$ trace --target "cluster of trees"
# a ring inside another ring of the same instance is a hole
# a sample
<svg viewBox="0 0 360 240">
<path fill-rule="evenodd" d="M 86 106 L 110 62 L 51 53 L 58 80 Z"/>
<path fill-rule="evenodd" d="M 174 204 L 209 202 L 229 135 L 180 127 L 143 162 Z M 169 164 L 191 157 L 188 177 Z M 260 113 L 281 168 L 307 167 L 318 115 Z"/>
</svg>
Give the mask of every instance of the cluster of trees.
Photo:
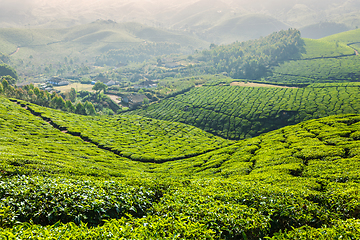
<svg viewBox="0 0 360 240">
<path fill-rule="evenodd" d="M 177 78 L 202 75 L 207 74 L 225 74 L 233 78 L 244 79 L 259 79 L 272 75 L 272 67 L 289 60 L 300 59 L 305 52 L 304 41 L 301 39 L 299 30 L 290 29 L 274 33 L 266 37 L 255 40 L 243 42 L 237 42 L 227 45 L 218 46 L 214 44 L 211 45 L 209 50 L 204 50 L 188 56 L 186 65 L 181 65 L 171 68 L 165 68 L 161 58 L 157 57 L 157 62 L 153 59 L 146 63 L 129 66 L 118 70 L 119 74 L 133 82 L 143 79 L 163 79 L 168 77 Z M 105 59 L 114 59 L 110 52 L 115 56 L 114 51 L 110 51 L 105 55 L 97 59 L 101 60 L 101 64 L 105 63 Z M 165 60 L 169 61 L 182 61 L 185 59 L 175 58 Z M 118 50 L 119 57 L 123 57 L 124 53 L 120 50 Z M 108 63 L 117 62 L 121 60 L 112 60 Z M 144 53 L 149 54 L 144 49 Z"/>
<path fill-rule="evenodd" d="M 292 29 L 285 31 L 276 32 L 266 37 L 255 40 L 251 40 L 246 42 L 236 42 L 232 44 L 220 46 L 212 46 L 210 50 L 203 50 L 196 58 L 211 65 L 216 69 L 216 73 L 226 72 L 233 78 L 258 79 L 267 75 L 270 73 L 269 67 L 291 59 L 297 59 L 301 57 L 301 53 L 304 52 L 304 43 L 300 35 L 300 31 Z"/>
<path fill-rule="evenodd" d="M 0 85 L 0 94 L 10 98 L 15 98 L 27 101 L 38 105 L 47 107 L 55 109 L 60 109 L 64 111 L 75 113 L 83 115 L 96 115 L 96 111 L 92 103 L 86 100 L 85 103 L 80 103 L 82 102 L 75 103 L 77 93 L 73 88 L 68 95 L 70 99 L 65 101 L 63 97 L 58 95 L 56 92 L 50 93 L 47 91 L 41 90 L 33 85 L 34 84 L 27 85 L 22 88 L 14 87 L 10 84 L 8 80 L 12 79 L 10 75 L 2 78 Z"/>
<path fill-rule="evenodd" d="M 120 49 L 114 49 L 107 52 L 97 57 L 96 60 L 95 65 L 102 66 L 104 65 L 115 66 L 119 64 L 126 64 L 131 61 L 132 62 L 142 62 L 144 61 L 160 55 L 169 54 L 180 52 L 180 48 L 181 48 L 179 44 L 171 43 L 167 43 L 144 43 L 137 46 Z"/>
<path fill-rule="evenodd" d="M 92 103 L 96 111 L 96 112 L 101 113 L 107 115 L 113 115 L 119 111 L 120 110 L 120 106 L 114 103 L 110 98 L 110 97 L 101 92 L 102 88 L 101 90 L 94 93 L 93 92 L 83 91 L 79 91 L 78 94 L 78 99 L 82 102 L 88 102 Z"/>
</svg>

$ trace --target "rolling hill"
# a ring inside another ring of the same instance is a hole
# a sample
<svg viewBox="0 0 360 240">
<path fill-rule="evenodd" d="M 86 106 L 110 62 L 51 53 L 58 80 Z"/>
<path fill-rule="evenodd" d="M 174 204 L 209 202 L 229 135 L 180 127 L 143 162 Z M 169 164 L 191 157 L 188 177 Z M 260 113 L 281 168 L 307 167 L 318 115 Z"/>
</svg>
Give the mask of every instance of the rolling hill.
<svg viewBox="0 0 360 240">
<path fill-rule="evenodd" d="M 188 35 L 149 27 L 135 23 L 125 23 L 119 24 L 112 21 L 97 21 L 92 23 L 63 29 L 14 29 L 10 28 L 0 29 L 0 52 L 7 54 L 15 53 L 10 57 L 15 61 L 27 61 L 32 55 L 31 64 L 40 65 L 51 63 L 55 64 L 61 59 L 65 57 L 79 58 L 83 63 L 86 60 L 92 61 L 95 57 L 111 49 L 119 49 L 136 46 L 149 42 L 157 43 L 170 42 L 174 44 L 178 44 L 183 48 L 178 52 L 189 52 L 188 48 L 198 48 L 207 47 L 208 43 Z"/>
<path fill-rule="evenodd" d="M 290 126 L 251 139 L 235 142 L 231 145 L 196 156 L 162 163 L 144 163 L 118 156 L 111 151 L 111 141 L 106 143 L 108 149 L 82 139 L 56 127 L 61 122 L 73 121 L 74 127 L 91 126 L 94 131 L 87 132 L 88 138 L 96 138 L 98 133 L 110 127 L 113 119 L 94 119 L 90 117 L 74 119 L 72 115 L 37 107 L 46 116 L 38 117 L 36 112 L 29 109 L 34 105 L 19 105 L 1 97 L 0 110 L 1 131 L 0 136 L 0 190 L 1 204 L 0 237 L 20 238 L 35 237 L 42 239 L 53 237 L 75 237 L 79 239 L 107 239 L 124 237 L 129 238 L 171 238 L 175 236 L 186 239 L 208 238 L 213 239 L 235 238 L 242 239 L 256 239 L 264 237 L 275 239 L 291 239 L 305 235 L 311 238 L 325 235 L 331 238 L 340 234 L 358 238 L 359 210 L 358 182 L 360 115 L 342 115 L 313 120 Z M 129 133 L 138 131 L 138 123 L 130 116 L 132 124 L 118 129 Z M 142 149 L 133 149 L 140 154 Z M 146 124 L 160 123 L 152 121 Z M 111 131 L 114 136 L 118 133 Z"/>
<path fill-rule="evenodd" d="M 289 29 L 257 40 L 218 46 L 212 43 L 209 50 L 197 51 L 192 55 L 169 57 L 171 62 L 179 61 L 178 68 L 167 67 L 162 58 L 143 64 L 137 64 L 122 68 L 112 68 L 105 75 L 119 75 L 125 86 L 119 91 L 143 93 L 157 101 L 134 110 L 111 116 L 104 115 L 84 116 L 47 108 L 13 98 L 0 97 L 0 239 L 245 239 L 360 239 L 360 153 L 359 54 L 359 29 L 316 40 L 300 38 L 298 30 Z M 345 1 L 241 1 L 228 0 L 165 2 L 160 6 L 151 1 L 78 1 L 72 8 L 74 16 L 64 15 L 58 4 L 71 5 L 72 1 L 56 2 L 25 1 L 20 10 L 24 20 L 37 16 L 33 20 L 39 24 L 55 17 L 66 17 L 69 24 L 89 19 L 78 16 L 92 16 L 94 8 L 100 8 L 94 17 L 110 12 L 124 19 L 133 18 L 161 25 L 161 21 L 182 31 L 170 31 L 134 23 L 121 23 L 100 20 L 89 24 L 56 29 L 0 29 L 0 50 L 11 55 L 11 61 L 31 70 L 55 64 L 60 68 L 94 62 L 96 56 L 128 54 L 138 46 L 148 46 L 153 56 L 163 55 L 157 51 L 170 41 L 180 54 L 210 45 L 189 33 L 196 29 L 220 42 L 239 37 L 238 31 L 250 37 L 261 33 L 256 29 L 243 28 L 251 22 L 265 27 L 262 31 L 305 20 L 312 24 L 319 12 L 335 19 L 337 11 L 349 15 L 356 13 L 359 2 L 353 0 Z M 141 89 L 125 84 L 134 73 L 156 80 L 157 89 Z M 65 103 L 57 94 L 45 94 L 33 86 L 22 96 L 39 100 L 43 97 L 58 102 L 53 108 Z M 4 94 L 11 96 L 24 93 L 4 83 Z M 249 79 L 234 79 L 222 76 L 245 76 Z M 98 75 L 107 66 L 93 68 Z M 173 77 L 157 79 L 173 72 Z M 205 24 L 210 19 L 214 27 Z M 8 7 L 20 3 L 15 0 Z M 205 73 L 214 75 L 200 76 Z"/>
<path fill-rule="evenodd" d="M 253 39 L 286 28 L 305 28 L 304 30 L 318 26 L 326 25 L 328 21 L 343 26 L 336 31 L 344 31 L 348 29 L 354 29 L 360 25 L 359 11 L 360 7 L 356 0 L 327 1 L 319 0 L 315 2 L 306 0 L 294 1 L 277 0 L 266 2 L 259 0 L 254 1 L 210 0 L 163 1 L 165 0 L 151 1 L 140 0 L 132 1 L 126 0 L 116 1 L 112 0 L 87 2 L 83 1 L 66 0 L 61 2 L 50 0 L 45 2 L 40 0 L 16 0 L 4 2 L 0 11 L 0 24 L 2 28 L 43 28 L 47 29 L 58 28 L 67 28 L 90 23 L 100 19 L 116 21 L 120 23 L 135 22 L 157 28 L 192 33 L 206 42 L 227 43 L 231 41 L 240 41 Z M 324 27 L 320 27 L 321 34 L 328 34 L 335 33 L 333 28 L 325 31 Z M 228 38 L 221 37 L 224 28 L 232 31 Z M 307 37 L 323 37 L 317 31 L 316 35 L 303 35 Z"/>
<path fill-rule="evenodd" d="M 349 31 L 350 29 L 344 24 L 333 23 L 327 22 L 324 22 L 320 23 L 314 24 L 300 28 L 301 34 L 302 32 L 302 37 L 307 38 L 315 39 L 319 39 L 328 36 L 343 32 Z"/>
<path fill-rule="evenodd" d="M 222 137 L 230 139 L 242 139 L 256 136 L 262 133 L 266 132 L 307 120 L 332 115 L 350 113 L 359 113 L 360 107 L 357 103 L 358 99 L 360 85 L 356 83 L 352 84 L 345 84 L 311 85 L 304 88 L 279 88 L 257 87 L 223 86 L 206 86 L 195 88 L 187 92 L 151 105 L 145 108 L 125 113 L 144 116 L 163 120 L 180 122 L 192 125 Z"/>
<path fill-rule="evenodd" d="M 202 38 L 215 43 L 220 44 L 228 44 L 233 42 L 240 41 L 239 42 L 266 36 L 274 32 L 287 29 L 291 27 L 279 21 L 274 18 L 264 15 L 244 15 L 246 16 L 235 17 L 217 23 L 217 24 L 206 29 L 202 35 Z"/>
<path fill-rule="evenodd" d="M 357 52 L 355 51 L 358 47 L 357 43 L 360 35 L 360 30 L 357 29 L 333 35 L 317 40 L 311 40 L 305 39 L 305 46 L 306 54 L 303 54 L 302 58 L 294 61 L 285 62 L 273 68 L 273 75 L 266 78 L 270 82 L 293 83 L 339 82 L 354 81 L 358 81 L 359 77 L 358 69 L 359 67 L 359 57 Z"/>
</svg>

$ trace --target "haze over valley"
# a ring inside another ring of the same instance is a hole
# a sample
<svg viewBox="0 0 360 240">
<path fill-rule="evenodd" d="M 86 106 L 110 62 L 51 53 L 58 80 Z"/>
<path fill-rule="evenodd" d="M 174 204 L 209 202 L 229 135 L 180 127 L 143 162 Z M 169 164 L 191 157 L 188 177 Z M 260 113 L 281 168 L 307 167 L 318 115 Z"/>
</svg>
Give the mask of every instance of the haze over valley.
<svg viewBox="0 0 360 240">
<path fill-rule="evenodd" d="M 0 0 L 0 239 L 240 239 L 247 240 L 270 239 L 360 239 L 360 28 L 360 2 L 356 0 L 135 0 L 63 0 Z"/>
<path fill-rule="evenodd" d="M 111 0 L 95 1 L 68 0 L 62 1 L 49 0 L 45 1 L 39 0 L 1 0 L 0 27 L 6 27 L 35 28 L 39 27 L 54 28 L 61 28 L 90 23 L 99 19 L 121 22 L 137 22 L 148 26 L 166 29 L 179 30 L 193 33 L 210 42 L 221 43 L 229 43 L 235 39 L 241 41 L 268 35 L 272 32 L 288 28 L 301 28 L 326 22 L 342 24 L 342 29 L 352 29 L 360 25 L 359 15 L 360 3 L 356 0 L 333 0 L 329 1 L 321 0 L 313 1 L 307 0 L 295 1 L 275 0 L 269 1 L 257 0 L 253 1 L 239 0 L 202 0 L 198 1 L 190 0 L 180 1 L 172 0 L 168 1 L 158 0 L 115 1 Z M 219 27 L 232 36 L 231 40 L 221 39 L 216 39 Z"/>
</svg>

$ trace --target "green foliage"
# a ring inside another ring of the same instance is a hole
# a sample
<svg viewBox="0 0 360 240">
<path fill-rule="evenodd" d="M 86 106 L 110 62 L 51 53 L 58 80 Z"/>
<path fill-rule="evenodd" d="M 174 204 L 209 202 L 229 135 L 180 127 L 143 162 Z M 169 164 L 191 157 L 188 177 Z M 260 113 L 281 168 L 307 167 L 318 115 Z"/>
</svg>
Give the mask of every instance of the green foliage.
<svg viewBox="0 0 360 240">
<path fill-rule="evenodd" d="M 288 29 L 290 30 L 274 33 L 264 38 L 240 43 L 237 42 L 229 45 L 214 47 L 210 51 L 203 50 L 199 59 L 208 62 L 216 69 L 216 73 L 227 72 L 231 77 L 236 78 L 258 79 L 262 77 L 266 76 L 269 66 L 272 66 L 287 60 L 300 58 L 303 48 L 304 43 L 300 36 L 300 32 L 296 30 Z"/>
<path fill-rule="evenodd" d="M 124 158 L 121 158 L 113 153 L 105 150 L 100 149 L 95 145 L 84 141 L 78 137 L 63 133 L 62 131 L 53 127 L 51 121 L 45 120 L 35 116 L 26 110 L 14 103 L 9 102 L 7 99 L 1 98 L 0 111 L 0 144 L 1 148 L 0 161 L 0 176 L 9 176 L 19 174 L 34 174 L 47 175 L 68 174 L 71 176 L 86 175 L 91 176 L 122 176 L 125 172 L 122 173 L 122 169 L 128 169 L 126 172 L 130 171 L 132 176 L 136 176 L 141 173 L 137 171 L 143 167 L 138 165 L 135 172 L 133 168 L 133 163 Z M 26 107 L 26 102 L 22 102 L 23 106 Z M 73 116 L 78 118 L 78 115 Z"/>
<path fill-rule="evenodd" d="M 69 93 L 69 97 L 71 102 L 75 102 L 77 94 L 76 90 L 73 88 L 72 87 Z"/>
<path fill-rule="evenodd" d="M 131 239 L 262 239 L 269 237 L 275 239 L 301 239 L 309 236 L 330 239 L 340 235 L 357 238 L 360 207 L 358 169 L 360 165 L 360 153 L 358 149 L 360 136 L 360 115 L 333 116 L 286 127 L 254 138 L 245 140 L 199 155 L 162 163 L 142 163 L 123 158 L 113 153 L 111 147 L 119 143 L 116 136 L 126 145 L 136 137 L 137 149 L 134 144 L 130 147 L 135 154 L 147 156 L 152 154 L 161 156 L 161 145 L 153 145 L 151 151 L 143 148 L 151 141 L 161 143 L 176 153 L 177 149 L 171 149 L 172 142 L 170 131 L 175 135 L 188 133 L 186 145 L 203 149 L 213 141 L 214 137 L 205 138 L 201 131 L 184 125 L 137 117 L 90 117 L 69 114 L 21 102 L 26 109 L 1 97 L 0 112 L 0 238 L 18 239 L 29 238 L 47 239 L 51 238 L 102 239 L 126 238 Z M 98 138 L 104 143 L 96 145 L 82 140 L 76 136 L 84 134 L 93 140 Z M 162 138 L 162 128 L 169 133 Z"/>
<path fill-rule="evenodd" d="M 98 81 L 98 83 L 97 81 L 92 89 L 98 92 L 99 94 L 102 90 L 105 94 L 105 92 L 107 89 L 107 85 L 106 85 L 102 82 Z"/>
<path fill-rule="evenodd" d="M 159 88 L 151 92 L 167 98 L 144 109 L 118 116 L 82 116 L 49 109 L 15 99 L 0 98 L 0 239 L 60 239 L 294 239 L 358 239 L 360 212 L 359 176 L 360 158 L 360 115 L 340 115 L 307 121 L 302 121 L 330 115 L 359 112 L 359 83 L 339 83 L 313 84 L 305 88 L 250 88 L 226 86 L 231 80 L 213 77 L 175 79 L 169 78 L 158 82 Z M 294 53 L 301 53 L 296 30 L 288 30 L 262 40 L 217 47 L 196 56 L 205 59 L 200 65 L 183 70 L 171 69 L 174 74 L 209 72 L 218 71 L 213 65 L 215 57 L 225 55 L 224 59 L 240 53 L 240 45 L 245 58 L 236 58 L 238 62 L 249 63 L 252 78 L 265 76 L 261 68 L 293 58 L 299 59 L 271 69 L 277 74 L 268 77 L 287 82 L 297 83 L 302 79 L 308 82 L 326 82 L 325 74 L 339 81 L 356 81 L 356 56 L 342 57 L 352 51 L 342 43 L 305 40 L 307 52 L 301 56 Z M 32 85 L 20 89 L 12 87 L 5 79 L 1 85 L 6 95 L 82 114 L 94 113 L 94 107 L 89 100 L 94 97 L 103 105 L 105 95 L 79 92 L 79 98 L 84 100 L 75 107 L 70 100 L 66 101 L 56 94 L 45 93 Z M 265 133 L 257 137 L 235 142 L 221 139 L 194 127 L 173 121 L 189 123 L 228 138 L 238 139 Z M 71 38 L 81 42 L 96 39 L 104 35 L 92 32 L 84 38 L 74 34 Z M 229 66 L 220 61 L 218 66 L 233 67 L 229 74 L 234 77 L 240 67 L 232 59 Z M 130 115 L 135 113 L 172 121 L 165 121 Z M 295 76 L 290 76 L 291 65 L 296 63 Z M 338 61 L 339 67 L 329 63 Z M 104 112 L 110 108 L 102 107 Z M 305 74 L 305 68 L 311 69 Z"/>
<path fill-rule="evenodd" d="M 341 43 L 326 41 L 322 39 L 317 40 L 311 39 L 304 39 L 304 45 L 306 52 L 302 54 L 301 59 L 325 58 L 333 57 L 337 57 L 347 55 L 353 55 L 354 51 L 344 43 Z"/>
<path fill-rule="evenodd" d="M 226 145 L 230 142 L 214 136 L 194 127 L 183 124 L 163 121 L 135 116 L 116 116 L 112 117 L 106 116 L 86 117 L 65 113 L 58 111 L 52 111 L 33 105 L 28 105 L 28 108 L 40 115 L 44 118 L 49 119 L 60 128 L 66 129 L 73 134 L 78 135 L 85 139 L 121 155 L 137 161 L 150 162 L 160 162 L 174 160 L 200 154 Z M 82 111 L 86 111 L 82 104 L 78 103 L 76 107 L 75 113 L 82 114 Z"/>
<path fill-rule="evenodd" d="M 94 107 L 93 104 L 88 101 L 86 101 L 84 105 L 84 107 L 86 114 L 84 115 L 96 115 L 96 112 Z"/>
<path fill-rule="evenodd" d="M 86 111 L 82 103 L 80 102 L 76 104 L 75 113 L 78 114 L 82 115 L 86 115 Z"/>
<path fill-rule="evenodd" d="M 51 94 L 47 91 L 41 90 L 33 85 L 27 85 L 22 88 L 14 88 L 10 86 L 7 80 L 8 78 L 3 78 L 2 83 L 3 89 L 0 93 L 4 94 L 5 96 L 25 100 L 37 104 L 41 106 L 50 107 L 56 109 L 60 109 L 64 111 L 73 112 L 75 111 L 75 108 L 71 102 L 67 102 L 60 96 L 55 93 Z M 93 115 L 92 109 L 88 110 Z"/>
<path fill-rule="evenodd" d="M 324 226 L 321 228 L 314 228 L 306 226 L 282 233 L 275 234 L 275 236 L 269 239 L 277 240 L 288 239 L 296 239 L 300 240 L 304 239 L 318 239 L 322 240 L 339 239 L 360 239 L 360 230 L 359 226 L 360 222 L 357 220 L 350 219 L 346 221 L 341 221 L 341 220 L 334 222 L 333 226 Z"/>
<path fill-rule="evenodd" d="M 280 66 L 274 68 L 272 76 L 266 78 L 267 81 L 293 84 L 300 83 L 320 83 L 345 82 L 358 81 L 360 76 L 358 71 L 359 65 L 358 63 L 359 57 L 354 55 L 354 56 L 327 58 L 323 58 L 307 60 L 290 61 L 280 65 Z"/>
<path fill-rule="evenodd" d="M 126 115 L 131 115 L 135 114 L 148 117 L 169 121 L 180 122 L 192 125 L 217 135 L 230 139 L 242 139 L 256 136 L 262 133 L 307 120 L 338 114 L 357 113 L 360 111 L 359 98 L 359 84 L 355 83 L 350 83 L 346 84 L 339 84 L 311 85 L 305 88 L 276 88 L 254 87 L 222 86 L 211 86 L 194 88 L 187 92 L 165 100 L 142 109 L 124 113 Z"/>
<path fill-rule="evenodd" d="M 161 197 L 161 192 L 153 186 L 132 186 L 110 181 L 95 181 L 73 180 L 58 178 L 43 178 L 18 176 L 20 177 L 9 178 L 0 182 L 0 189 L 2 201 L 0 207 L 3 211 L 2 215 L 7 216 L 11 212 L 17 221 L 26 222 L 32 220 L 34 224 L 51 225 L 59 221 L 65 223 L 70 222 L 74 222 L 78 224 L 82 221 L 94 226 L 101 224 L 106 219 L 118 219 L 127 215 L 132 215 L 138 217 L 143 217 L 151 206 Z"/>
<path fill-rule="evenodd" d="M 120 108 L 120 106 L 112 101 L 109 96 L 106 95 L 100 92 L 102 90 L 99 90 L 99 92 L 94 93 L 86 91 L 79 91 L 78 96 L 78 100 L 82 101 L 82 105 L 85 105 L 86 101 L 92 104 L 97 112 L 101 113 L 106 114 L 107 111 L 117 112 Z M 92 113 L 92 109 L 89 109 L 89 112 Z M 106 84 L 105 87 L 107 87 Z M 82 114 L 85 115 L 87 114 Z"/>
<path fill-rule="evenodd" d="M 48 226 L 44 227 L 27 223 L 18 225 L 11 229 L 4 229 L 0 233 L 0 238 L 13 239 L 37 238 L 38 239 L 58 238 L 69 239 L 125 239 L 214 239 L 213 231 L 209 230 L 203 225 L 199 223 L 193 223 L 183 219 L 167 217 L 152 216 L 148 216 L 145 218 L 124 218 L 117 220 L 106 221 L 104 225 L 96 228 L 90 228 L 85 224 L 78 226 L 73 223 L 64 224 L 58 223 L 52 226 Z"/>
<path fill-rule="evenodd" d="M 7 81 L 10 85 L 14 85 L 16 83 L 16 79 L 15 79 L 9 75 L 5 75 L 7 76 L 2 76 L 1 80 L 3 81 Z"/>
<path fill-rule="evenodd" d="M 10 66 L 6 64 L 0 64 L 0 76 L 5 76 L 9 75 L 10 76 L 16 80 L 18 79 L 18 76 L 15 70 Z"/>
</svg>

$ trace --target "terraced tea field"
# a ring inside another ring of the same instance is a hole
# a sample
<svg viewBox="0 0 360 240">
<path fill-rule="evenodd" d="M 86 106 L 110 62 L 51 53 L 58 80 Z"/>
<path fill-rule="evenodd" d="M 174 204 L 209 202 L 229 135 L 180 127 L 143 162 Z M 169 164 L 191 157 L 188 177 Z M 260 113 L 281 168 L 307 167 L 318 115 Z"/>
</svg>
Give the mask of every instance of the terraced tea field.
<svg viewBox="0 0 360 240">
<path fill-rule="evenodd" d="M 174 79 L 167 79 L 165 91 L 173 82 L 175 91 L 158 102 L 139 109 L 114 116 L 82 116 L 42 107 L 19 100 L 0 97 L 0 239 L 221 239 L 242 239 L 246 240 L 269 239 L 360 239 L 360 93 L 360 83 L 350 81 L 358 81 L 358 56 L 355 52 L 360 31 L 356 30 L 319 40 L 304 40 L 306 51 L 296 60 L 281 63 L 271 70 L 275 73 L 266 80 L 304 86 L 300 88 L 250 87 L 243 83 L 231 84 L 231 78 L 222 79 L 218 76 L 207 79 L 184 78 L 176 84 Z M 265 51 L 277 49 L 275 44 L 267 47 Z M 291 44 L 302 43 L 296 31 L 296 41 Z M 233 50 L 241 54 L 235 43 Z M 248 54 L 253 45 L 249 42 Z M 285 44 L 283 50 L 290 46 Z"/>
<path fill-rule="evenodd" d="M 308 83 L 325 83 L 358 81 L 360 76 L 358 70 L 360 66 L 360 59 L 358 54 L 359 50 L 359 44 L 360 30 L 354 30 L 347 32 L 338 34 L 317 40 L 304 39 L 306 52 L 301 55 L 303 56 L 299 59 L 282 63 L 271 68 L 272 74 L 266 78 L 267 81 L 287 84 Z"/>
<path fill-rule="evenodd" d="M 116 119 L 84 117 L 78 118 L 74 115 L 30 105 L 26 109 L 1 97 L 0 112 L 0 145 L 1 149 L 0 168 L 0 239 L 19 239 L 30 238 L 47 239 L 51 238 L 102 239 L 127 238 L 138 239 L 180 238 L 185 239 L 222 239 L 226 238 L 253 239 L 268 237 L 275 239 L 292 239 L 299 236 L 328 236 L 332 238 L 342 233 L 358 239 L 359 212 L 358 173 L 360 158 L 358 149 L 360 136 L 360 115 L 334 116 L 286 127 L 254 138 L 241 141 L 197 156 L 160 163 L 143 163 L 121 157 L 100 146 L 84 141 L 59 125 L 72 123 L 72 129 L 80 129 L 81 133 L 90 127 L 98 131 L 86 132 L 87 136 L 94 139 Z M 134 131 L 139 130 L 137 124 L 148 119 L 130 116 L 131 125 L 122 124 L 118 132 L 121 137 L 133 127 Z M 205 138 L 197 144 L 193 133 L 191 146 L 203 146 Z M 145 126 L 159 126 L 161 120 Z M 214 138 L 208 137 L 209 145 L 214 144 Z M 133 152 L 141 154 L 141 148 L 134 148 Z M 143 138 L 138 144 L 147 145 Z M 112 130 L 113 138 L 118 134 Z M 202 131 L 193 129 L 192 133 Z M 121 116 L 122 122 L 127 117 Z"/>
<path fill-rule="evenodd" d="M 311 85 L 305 88 L 274 88 L 252 87 L 224 86 L 213 86 L 196 88 L 184 94 L 164 100 L 157 104 L 153 104 L 146 108 L 125 113 L 130 115 L 134 114 L 169 121 L 186 123 L 197 127 L 209 132 L 228 139 L 242 139 L 251 137 L 292 124 L 300 123 L 305 120 L 320 118 L 331 115 L 353 113 L 359 113 L 360 110 L 359 99 L 360 84 L 354 83 L 349 83 L 345 84 L 339 84 Z"/>
<path fill-rule="evenodd" d="M 80 136 L 83 140 L 88 141 L 106 150 L 111 151 L 116 154 L 133 160 L 145 162 L 165 162 L 197 155 L 228 145 L 231 141 L 220 138 L 192 126 L 183 124 L 163 121 L 136 116 L 116 116 L 112 117 L 106 116 L 102 116 L 90 117 L 67 113 L 57 110 L 52 110 L 48 109 L 24 102 L 20 102 L 35 114 L 34 115 L 40 116 L 59 129 L 68 133 L 74 136 Z"/>
</svg>

